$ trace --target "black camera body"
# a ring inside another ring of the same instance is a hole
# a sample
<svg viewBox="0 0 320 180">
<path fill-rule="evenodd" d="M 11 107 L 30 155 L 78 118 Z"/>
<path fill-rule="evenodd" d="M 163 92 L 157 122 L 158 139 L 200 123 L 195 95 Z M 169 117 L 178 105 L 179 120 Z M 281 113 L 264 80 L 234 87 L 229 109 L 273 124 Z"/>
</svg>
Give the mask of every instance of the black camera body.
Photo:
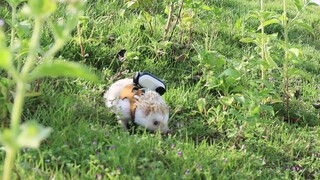
<svg viewBox="0 0 320 180">
<path fill-rule="evenodd" d="M 161 95 L 163 95 L 166 91 L 166 87 L 164 82 L 155 76 L 149 73 L 145 72 L 136 72 L 133 78 L 133 81 L 134 83 L 142 88 L 150 89 L 151 90 L 155 91 Z"/>
</svg>

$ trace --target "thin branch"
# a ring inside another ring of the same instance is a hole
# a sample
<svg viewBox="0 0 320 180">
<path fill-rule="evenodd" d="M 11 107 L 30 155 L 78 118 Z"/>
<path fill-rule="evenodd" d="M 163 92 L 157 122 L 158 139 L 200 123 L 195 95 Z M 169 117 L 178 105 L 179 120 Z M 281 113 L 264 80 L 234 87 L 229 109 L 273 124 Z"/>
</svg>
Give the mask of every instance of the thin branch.
<svg viewBox="0 0 320 180">
<path fill-rule="evenodd" d="M 264 24 L 265 20 L 263 16 L 264 9 L 263 8 L 263 0 L 261 0 L 260 3 L 261 8 L 260 11 L 261 15 L 260 19 L 261 27 L 261 32 L 262 36 L 261 41 L 261 58 L 263 62 L 267 61 L 265 59 L 265 37 Z M 261 65 L 261 79 L 264 80 L 266 79 L 266 70 L 264 66 L 265 65 Z M 264 86 L 262 83 L 262 88 L 264 88 Z"/>
<path fill-rule="evenodd" d="M 169 11 L 167 22 L 164 33 L 163 38 L 164 41 L 165 39 L 167 34 L 169 30 L 171 23 L 172 16 L 173 12 L 172 14 L 173 10 L 173 2 L 170 2 Z"/>
<path fill-rule="evenodd" d="M 79 44 L 81 52 L 81 56 L 83 60 L 84 64 L 86 61 L 85 56 L 85 52 L 82 39 L 82 35 L 81 30 L 80 23 L 78 23 L 77 28 L 79 40 Z"/>
<path fill-rule="evenodd" d="M 154 31 L 152 25 L 152 20 L 151 20 L 147 23 L 149 23 L 150 31 L 151 36 L 152 36 Z"/>
<path fill-rule="evenodd" d="M 171 34 L 168 40 L 169 41 L 170 41 L 173 35 L 175 29 L 180 18 L 181 18 L 181 14 L 184 1 L 185 0 L 182 0 L 180 5 L 179 6 L 179 11 L 178 16 L 173 27 Z"/>
<path fill-rule="evenodd" d="M 286 18 L 284 19 L 283 24 L 284 33 L 285 49 L 285 55 L 284 60 L 285 58 L 284 66 L 285 90 L 285 104 L 286 116 L 285 116 L 288 121 L 290 121 L 289 112 L 289 76 L 288 72 L 289 60 L 289 52 L 288 48 L 289 44 L 288 29 L 288 23 Z M 285 15 L 285 17 L 287 16 L 286 5 L 286 0 L 283 0 L 283 12 Z"/>
<path fill-rule="evenodd" d="M 181 27 L 180 32 L 180 36 L 179 43 L 182 44 L 183 44 L 183 35 L 184 33 Z"/>
<path fill-rule="evenodd" d="M 188 46 L 189 49 L 191 47 L 192 39 L 192 25 L 190 22 L 189 33 Z"/>
</svg>

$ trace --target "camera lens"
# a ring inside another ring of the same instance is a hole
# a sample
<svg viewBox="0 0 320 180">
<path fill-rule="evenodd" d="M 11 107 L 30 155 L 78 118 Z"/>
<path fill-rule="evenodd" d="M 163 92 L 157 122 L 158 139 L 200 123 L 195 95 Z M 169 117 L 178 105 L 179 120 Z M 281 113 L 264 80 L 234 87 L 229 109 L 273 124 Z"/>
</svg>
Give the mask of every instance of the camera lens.
<svg viewBox="0 0 320 180">
<path fill-rule="evenodd" d="M 158 87 L 154 90 L 161 95 L 163 95 L 165 93 L 165 89 L 162 87 Z"/>
</svg>

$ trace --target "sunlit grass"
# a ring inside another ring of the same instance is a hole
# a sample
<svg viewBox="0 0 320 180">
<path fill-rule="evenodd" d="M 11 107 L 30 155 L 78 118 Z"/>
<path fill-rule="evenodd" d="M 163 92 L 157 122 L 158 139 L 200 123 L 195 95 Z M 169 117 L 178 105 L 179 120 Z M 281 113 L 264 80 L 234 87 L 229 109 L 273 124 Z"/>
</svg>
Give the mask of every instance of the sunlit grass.
<svg viewBox="0 0 320 180">
<path fill-rule="evenodd" d="M 23 179 L 64 179 L 107 179 L 111 178 L 128 179 L 285 179 L 305 178 L 310 180 L 319 178 L 320 134 L 319 121 L 312 127 L 305 123 L 290 124 L 275 116 L 267 115 L 255 122 L 240 120 L 224 111 L 218 99 L 219 91 L 206 89 L 206 82 L 199 82 L 203 70 L 193 58 L 196 54 L 192 48 L 184 61 L 176 61 L 177 51 L 175 45 L 169 46 L 165 54 L 159 54 L 153 50 L 163 50 L 164 47 L 157 43 L 161 40 L 166 18 L 164 14 L 159 15 L 160 20 L 153 36 L 149 35 L 147 26 L 135 11 L 127 11 L 122 18 L 118 13 L 124 6 L 118 1 L 108 2 L 99 1 L 88 3 L 85 15 L 89 19 L 82 24 L 85 51 L 88 55 L 85 62 L 101 74 L 101 84 L 93 84 L 81 80 L 59 79 L 41 79 L 39 96 L 27 98 L 23 117 L 24 121 L 32 119 L 52 128 L 53 132 L 47 140 L 43 142 L 39 150 L 22 149 L 16 163 L 14 176 Z M 168 89 L 164 97 L 170 108 L 170 118 L 169 127 L 174 131 L 168 137 L 146 132 L 142 129 L 136 133 L 124 132 L 114 116 L 105 109 L 102 95 L 116 73 L 123 72 L 122 77 L 131 77 L 134 71 L 144 71 L 153 73 L 166 82 Z M 255 48 L 239 42 L 234 25 L 236 20 L 250 11 L 259 9 L 259 5 L 256 1 L 225 0 L 207 3 L 222 9 L 221 18 L 206 22 L 208 24 L 213 23 L 213 31 L 194 33 L 193 46 L 204 46 L 206 33 L 209 37 L 213 35 L 212 49 L 227 57 L 228 66 L 237 65 L 241 62 L 255 60 L 251 55 L 255 53 Z M 292 44 L 302 48 L 303 54 L 301 60 L 295 64 L 311 74 L 311 79 L 307 80 L 298 77 L 292 80 L 292 86 L 298 88 L 301 93 L 298 99 L 308 107 L 319 98 L 319 51 L 319 37 L 293 30 Z M 69 60 L 82 61 L 76 31 L 72 39 L 58 54 Z M 259 77 L 259 69 L 249 64 L 242 83 Z M 206 98 L 206 109 L 212 108 L 208 114 L 200 113 L 196 104 L 198 98 Z M 281 12 L 281 2 L 266 1 L 265 9 Z M 115 57 L 121 49 L 125 49 L 132 54 L 123 64 Z M 303 17 L 318 27 L 319 16 L 314 15 L 314 11 L 310 10 Z M 42 41 L 45 46 L 50 46 L 51 37 L 47 35 Z M 178 44 L 179 40 L 179 30 L 173 36 L 173 41 Z M 319 110 L 310 109 L 315 116 L 319 118 Z M 254 29 L 257 22 L 249 22 L 247 25 Z M 3 162 L 4 151 L 0 151 L 0 158 Z M 30 91 L 34 91 L 36 84 L 32 83 Z M 0 11 L 0 15 L 9 18 L 4 12 Z M 319 29 L 315 29 L 315 34 L 320 34 Z M 282 91 L 280 84 L 275 89 Z M 142 30 L 140 25 L 145 25 L 146 29 Z M 115 38 L 110 41 L 110 34 Z M 278 51 L 273 54 L 280 56 Z M 198 29 L 204 30 L 205 26 Z"/>
</svg>

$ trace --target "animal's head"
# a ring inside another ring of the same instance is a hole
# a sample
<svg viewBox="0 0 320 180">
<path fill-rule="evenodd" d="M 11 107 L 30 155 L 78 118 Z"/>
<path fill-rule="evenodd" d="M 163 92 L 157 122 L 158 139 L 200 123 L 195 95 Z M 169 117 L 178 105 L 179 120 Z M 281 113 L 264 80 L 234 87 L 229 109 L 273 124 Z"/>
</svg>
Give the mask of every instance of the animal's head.
<svg viewBox="0 0 320 180">
<path fill-rule="evenodd" d="M 165 102 L 159 94 L 153 91 L 147 91 L 142 95 L 138 97 L 137 96 L 136 106 L 137 104 L 135 115 L 135 123 L 140 125 L 146 128 L 151 131 L 155 131 L 159 130 L 163 133 L 169 133 L 170 131 L 168 127 L 169 112 L 169 108 L 166 104 Z"/>
</svg>

